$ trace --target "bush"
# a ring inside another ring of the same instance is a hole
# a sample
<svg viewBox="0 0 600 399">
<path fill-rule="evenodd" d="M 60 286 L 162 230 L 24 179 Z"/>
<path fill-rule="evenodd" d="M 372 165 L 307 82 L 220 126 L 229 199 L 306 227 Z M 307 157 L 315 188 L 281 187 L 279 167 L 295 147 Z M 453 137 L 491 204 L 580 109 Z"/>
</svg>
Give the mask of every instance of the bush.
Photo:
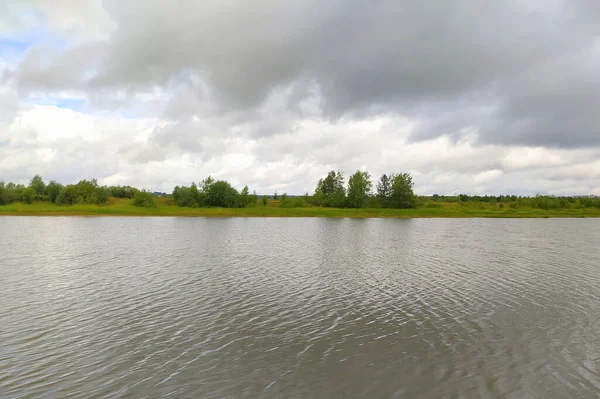
<svg viewBox="0 0 600 399">
<path fill-rule="evenodd" d="M 139 191 L 135 193 L 133 201 L 133 205 L 139 207 L 152 208 L 156 207 L 156 203 L 155 203 L 153 195 L 149 192 L 145 191 Z"/>
<path fill-rule="evenodd" d="M 22 195 L 22 199 L 25 204 L 30 204 L 32 203 L 34 199 L 35 193 L 34 189 L 30 187 L 29 187 L 24 190 L 23 191 Z"/>
</svg>

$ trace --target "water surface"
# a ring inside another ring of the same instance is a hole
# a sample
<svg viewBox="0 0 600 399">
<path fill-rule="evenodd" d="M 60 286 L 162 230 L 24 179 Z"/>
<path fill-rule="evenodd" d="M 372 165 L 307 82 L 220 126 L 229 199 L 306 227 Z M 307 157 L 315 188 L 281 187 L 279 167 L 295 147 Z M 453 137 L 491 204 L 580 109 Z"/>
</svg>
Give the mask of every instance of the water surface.
<svg viewBox="0 0 600 399">
<path fill-rule="evenodd" d="M 600 221 L 585 219 L 532 219 L 522 220 L 454 219 L 377 220 L 325 219 L 0 217 L 0 398 L 68 397 L 73 398 L 206 398 L 239 397 L 394 398 L 471 397 L 544 398 L 600 397 Z"/>
</svg>

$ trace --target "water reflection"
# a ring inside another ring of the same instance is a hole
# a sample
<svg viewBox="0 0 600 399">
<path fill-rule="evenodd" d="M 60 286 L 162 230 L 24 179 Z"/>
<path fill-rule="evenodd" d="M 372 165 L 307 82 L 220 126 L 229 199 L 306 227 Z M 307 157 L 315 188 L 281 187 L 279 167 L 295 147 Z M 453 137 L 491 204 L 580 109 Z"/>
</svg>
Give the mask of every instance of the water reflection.
<svg viewBox="0 0 600 399">
<path fill-rule="evenodd" d="M 518 220 L 446 219 L 422 220 L 128 218 L 3 218 L 0 222 L 4 234 L 0 235 L 0 397 L 294 397 L 596 397 L 600 389 L 600 251 L 596 242 L 600 234 L 600 226 L 595 220 Z"/>
</svg>

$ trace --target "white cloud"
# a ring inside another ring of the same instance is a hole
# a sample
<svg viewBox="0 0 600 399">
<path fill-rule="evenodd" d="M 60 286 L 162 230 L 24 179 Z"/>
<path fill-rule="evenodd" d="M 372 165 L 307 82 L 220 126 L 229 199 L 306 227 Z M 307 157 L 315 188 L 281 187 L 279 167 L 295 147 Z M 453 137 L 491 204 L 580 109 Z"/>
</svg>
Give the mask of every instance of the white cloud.
<svg viewBox="0 0 600 399">
<path fill-rule="evenodd" d="M 540 3 L 524 8 L 516 3 L 483 2 L 477 5 L 459 0 L 433 9 L 416 3 L 398 10 L 398 2 L 380 2 L 379 6 L 323 2 L 262 4 L 227 2 L 126 2 L 106 0 L 10 1 L 0 4 L 0 37 L 15 43 L 10 52 L 0 52 L 0 180 L 26 181 L 34 174 L 67 182 L 96 177 L 104 184 L 128 184 L 164 192 L 211 175 L 260 192 L 300 194 L 313 191 L 317 181 L 331 169 L 341 169 L 347 176 L 358 169 L 370 171 L 375 179 L 382 173 L 409 171 L 414 175 L 417 193 L 477 194 L 598 193 L 600 176 L 597 105 L 589 94 L 597 91 L 598 28 L 585 2 Z M 510 20 L 514 30 L 503 29 Z"/>
</svg>

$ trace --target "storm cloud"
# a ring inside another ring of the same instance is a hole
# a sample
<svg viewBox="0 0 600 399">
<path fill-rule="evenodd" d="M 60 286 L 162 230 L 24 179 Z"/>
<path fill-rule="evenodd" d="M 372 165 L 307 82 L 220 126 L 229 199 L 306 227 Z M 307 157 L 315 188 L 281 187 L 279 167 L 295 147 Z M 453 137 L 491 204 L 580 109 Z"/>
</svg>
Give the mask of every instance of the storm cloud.
<svg viewBox="0 0 600 399">
<path fill-rule="evenodd" d="M 81 108 L 67 107 L 71 118 L 87 118 L 91 124 L 113 123 L 114 130 L 90 128 L 89 136 L 80 136 L 80 152 L 103 145 L 103 156 L 89 156 L 84 162 L 95 172 L 104 161 L 116 165 L 98 176 L 102 181 L 136 183 L 136 178 L 153 188 L 167 190 L 210 173 L 266 191 L 283 190 L 296 194 L 311 191 L 319 177 L 335 167 L 348 173 L 362 167 L 376 174 L 399 169 L 413 172 L 417 191 L 426 194 L 437 192 L 599 193 L 597 156 L 600 145 L 600 20 L 600 7 L 593 1 L 423 1 L 222 1 L 43 1 L 7 4 L 0 20 L 0 41 L 25 42 L 21 51 L 0 54 L 4 65 L 0 103 L 14 106 L 9 118 L 0 114 L 0 157 L 12 148 L 1 137 L 19 135 L 34 129 L 36 146 L 57 154 L 70 154 L 53 132 L 39 133 L 32 119 L 35 107 L 46 107 L 48 112 L 63 112 L 65 100 L 82 99 Z M 0 162 L 0 177 L 19 176 L 20 162 Z M 67 176 L 63 166 L 50 159 L 56 177 Z M 75 129 L 71 119 L 52 129 Z M 161 168 L 170 168 L 171 173 L 156 173 Z"/>
</svg>

